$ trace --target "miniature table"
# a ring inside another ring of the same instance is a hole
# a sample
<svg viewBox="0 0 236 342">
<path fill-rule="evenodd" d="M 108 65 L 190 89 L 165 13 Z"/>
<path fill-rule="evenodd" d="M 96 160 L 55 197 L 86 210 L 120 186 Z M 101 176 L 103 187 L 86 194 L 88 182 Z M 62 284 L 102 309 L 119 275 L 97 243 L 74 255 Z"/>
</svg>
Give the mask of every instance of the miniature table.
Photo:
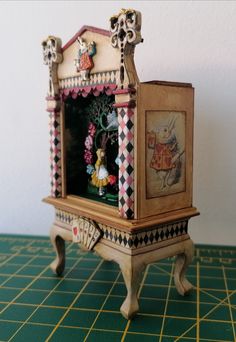
<svg viewBox="0 0 236 342">
<path fill-rule="evenodd" d="M 93 27 L 85 26 L 62 48 L 60 39 L 50 35 L 43 43 L 44 62 L 49 66 L 49 89 L 47 97 L 47 109 L 50 114 L 50 127 L 51 195 L 44 200 L 55 207 L 55 219 L 51 231 L 51 240 L 56 250 L 57 256 L 51 267 L 59 275 L 63 272 L 65 264 L 65 241 L 72 241 L 108 260 L 112 260 L 119 264 L 127 289 L 127 296 L 121 307 L 121 312 L 125 318 L 131 318 L 138 310 L 138 289 L 147 265 L 167 257 L 177 256 L 174 277 L 176 288 L 181 295 L 188 293 L 192 286 L 185 277 L 186 268 L 192 260 L 193 252 L 193 244 L 188 233 L 188 220 L 199 213 L 192 205 L 193 118 L 193 89 L 191 84 L 159 81 L 139 82 L 134 63 L 134 55 L 135 45 L 143 41 L 141 37 L 141 13 L 134 10 L 122 10 L 118 15 L 110 18 L 110 32 Z"/>
</svg>

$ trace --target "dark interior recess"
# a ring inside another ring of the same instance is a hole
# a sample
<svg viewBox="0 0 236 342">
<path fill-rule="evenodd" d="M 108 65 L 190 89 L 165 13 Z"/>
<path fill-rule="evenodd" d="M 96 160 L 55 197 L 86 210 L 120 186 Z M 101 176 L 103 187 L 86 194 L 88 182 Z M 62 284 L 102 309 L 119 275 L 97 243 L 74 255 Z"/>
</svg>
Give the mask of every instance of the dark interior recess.
<svg viewBox="0 0 236 342">
<path fill-rule="evenodd" d="M 66 191 L 67 195 L 74 195 L 94 200 L 115 206 L 118 205 L 118 165 L 114 162 L 118 154 L 118 133 L 117 136 L 117 141 L 113 144 L 108 140 L 106 147 L 106 166 L 108 173 L 117 177 L 117 185 L 112 185 L 108 184 L 106 194 L 114 197 L 112 200 L 106 197 L 110 196 L 99 196 L 95 187 L 91 187 L 90 180 L 91 176 L 86 172 L 87 166 L 84 159 L 85 145 L 85 140 L 88 135 L 88 127 L 90 122 L 93 122 L 94 117 L 92 113 L 96 113 L 97 109 L 103 113 L 109 113 L 115 100 L 114 95 L 102 94 L 98 96 L 90 95 L 86 97 L 79 96 L 75 99 L 68 97 L 65 101 L 65 145 L 66 167 Z M 93 158 L 93 165 L 95 165 L 97 158 L 96 149 L 100 147 L 101 135 L 105 132 L 98 133 L 98 136 L 92 150 Z M 106 125 L 106 115 L 104 115 L 103 125 Z"/>
</svg>

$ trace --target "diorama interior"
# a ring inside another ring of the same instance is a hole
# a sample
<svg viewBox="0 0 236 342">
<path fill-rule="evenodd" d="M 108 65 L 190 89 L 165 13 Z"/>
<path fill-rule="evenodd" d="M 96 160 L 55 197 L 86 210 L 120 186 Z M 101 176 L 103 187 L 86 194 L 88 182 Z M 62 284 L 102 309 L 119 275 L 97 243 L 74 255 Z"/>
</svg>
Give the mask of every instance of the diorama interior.
<svg viewBox="0 0 236 342">
<path fill-rule="evenodd" d="M 64 101 L 65 111 L 65 137 L 64 141 L 65 145 L 65 162 L 66 168 L 65 172 L 66 190 L 66 195 L 72 195 L 79 196 L 111 205 L 118 206 L 118 129 L 117 114 L 113 106 L 115 99 L 114 95 L 103 93 L 97 96 L 89 95 L 85 98 L 81 96 L 76 98 L 69 97 Z M 100 176 L 103 171 L 103 179 L 99 180 L 94 174 L 95 170 L 99 163 L 104 163 L 103 170 L 100 164 Z"/>
<path fill-rule="evenodd" d="M 58 275 L 63 272 L 65 264 L 65 241 L 73 241 L 109 260 L 117 262 L 121 269 L 127 289 L 127 296 L 121 308 L 122 314 L 128 319 L 138 311 L 138 290 L 144 270 L 148 264 L 169 256 L 177 256 L 174 277 L 177 290 L 183 296 L 193 287 L 185 277 L 185 271 L 192 258 L 193 252 L 193 244 L 188 233 L 188 222 L 191 217 L 198 215 L 197 209 L 192 206 L 193 122 L 194 91 L 191 84 L 159 81 L 139 82 L 134 62 L 135 46 L 143 41 L 141 34 L 141 13 L 132 9 L 124 10 L 110 18 L 110 31 L 85 26 L 62 48 L 60 38 L 50 36 L 42 42 L 44 62 L 49 68 L 49 88 L 47 98 L 47 108 L 50 118 L 50 135 L 51 195 L 43 200 L 55 207 L 55 219 L 51 231 L 51 240 L 55 248 L 57 256 L 51 267 Z"/>
</svg>

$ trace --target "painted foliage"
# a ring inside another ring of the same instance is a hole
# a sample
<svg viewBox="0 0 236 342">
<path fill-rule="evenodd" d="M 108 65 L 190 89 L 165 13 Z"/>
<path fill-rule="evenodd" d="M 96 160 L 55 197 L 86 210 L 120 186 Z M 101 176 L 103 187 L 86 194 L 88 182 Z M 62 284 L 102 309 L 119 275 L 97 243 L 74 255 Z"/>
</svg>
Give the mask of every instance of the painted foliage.
<svg viewBox="0 0 236 342">
<path fill-rule="evenodd" d="M 177 193 L 185 190 L 185 112 L 153 111 L 147 111 L 146 114 L 146 198 L 152 198 Z"/>
</svg>

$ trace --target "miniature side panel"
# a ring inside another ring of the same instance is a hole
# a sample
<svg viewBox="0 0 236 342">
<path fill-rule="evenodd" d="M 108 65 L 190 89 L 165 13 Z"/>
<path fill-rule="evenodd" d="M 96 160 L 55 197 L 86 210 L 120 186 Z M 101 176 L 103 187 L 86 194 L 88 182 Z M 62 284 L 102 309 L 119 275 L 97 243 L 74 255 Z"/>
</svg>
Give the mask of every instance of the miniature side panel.
<svg viewBox="0 0 236 342">
<path fill-rule="evenodd" d="M 152 84 L 140 84 L 138 93 L 137 137 L 138 135 L 137 146 L 135 156 L 136 161 L 135 165 L 136 175 L 137 197 L 137 218 L 142 218 L 174 210 L 191 207 L 192 203 L 192 162 L 193 158 L 192 154 L 193 136 L 193 88 L 180 86 L 176 85 L 172 86 Z"/>
</svg>

